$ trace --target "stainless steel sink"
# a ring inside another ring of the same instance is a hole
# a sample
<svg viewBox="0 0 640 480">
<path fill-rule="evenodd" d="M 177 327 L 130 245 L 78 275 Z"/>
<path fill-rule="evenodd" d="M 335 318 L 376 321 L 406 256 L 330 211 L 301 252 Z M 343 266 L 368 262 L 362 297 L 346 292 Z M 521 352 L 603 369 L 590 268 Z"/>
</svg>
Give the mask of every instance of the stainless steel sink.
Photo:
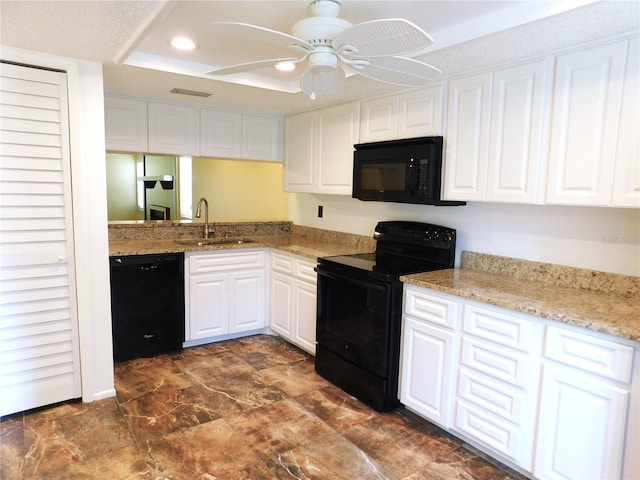
<svg viewBox="0 0 640 480">
<path fill-rule="evenodd" d="M 175 242 L 179 245 L 186 246 L 207 246 L 211 245 L 232 244 L 240 244 L 251 243 L 255 240 L 247 239 L 227 239 L 221 238 L 219 239 L 210 239 L 188 240 L 180 240 Z"/>
</svg>

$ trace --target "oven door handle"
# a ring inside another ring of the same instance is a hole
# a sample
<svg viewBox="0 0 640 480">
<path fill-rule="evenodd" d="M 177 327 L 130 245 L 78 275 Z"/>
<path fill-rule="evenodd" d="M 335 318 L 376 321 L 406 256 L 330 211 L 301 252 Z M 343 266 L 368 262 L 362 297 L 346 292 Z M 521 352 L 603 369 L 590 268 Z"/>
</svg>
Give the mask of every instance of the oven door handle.
<svg viewBox="0 0 640 480">
<path fill-rule="evenodd" d="M 345 281 L 354 285 L 366 288 L 384 292 L 387 290 L 387 286 L 365 281 L 356 279 L 347 275 L 342 275 L 338 274 L 330 273 L 326 271 L 316 268 L 316 272 L 320 275 L 333 279 Z"/>
</svg>

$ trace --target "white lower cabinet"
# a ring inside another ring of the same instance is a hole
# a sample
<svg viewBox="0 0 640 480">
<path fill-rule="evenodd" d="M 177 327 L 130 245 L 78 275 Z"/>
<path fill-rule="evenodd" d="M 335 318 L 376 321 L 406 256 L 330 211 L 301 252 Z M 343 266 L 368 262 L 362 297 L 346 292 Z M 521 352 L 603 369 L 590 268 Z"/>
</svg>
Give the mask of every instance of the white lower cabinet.
<svg viewBox="0 0 640 480">
<path fill-rule="evenodd" d="M 457 335 L 454 330 L 457 326 L 457 306 L 455 302 L 429 295 L 413 288 L 405 286 L 405 314 L 403 326 L 400 389 L 400 400 L 408 408 L 441 426 L 447 428 L 451 425 L 452 406 L 450 401 L 454 380 L 455 367 L 450 360 L 457 357 Z"/>
<path fill-rule="evenodd" d="M 634 354 L 639 358 L 640 346 L 612 337 L 406 284 L 403 317 L 403 339 L 400 398 L 405 406 L 498 459 L 537 479 L 602 479 L 635 478 L 638 473 L 629 457 L 636 454 L 629 445 L 637 436 L 627 430 L 637 428 L 630 424 L 629 406 L 639 402 L 638 387 L 631 387 L 638 375 L 638 365 L 633 364 Z"/>
<path fill-rule="evenodd" d="M 545 345 L 536 452 L 535 475 L 540 478 L 551 479 L 607 479 L 622 478 L 622 470 L 634 350 L 629 346 L 554 326 L 548 326 L 546 334 L 548 340 Z M 638 426 L 629 425 L 630 429 Z"/>
<path fill-rule="evenodd" d="M 292 343 L 310 353 L 315 355 L 316 337 L 316 291 L 317 277 L 314 270 L 316 263 L 295 255 L 278 252 L 271 252 L 270 298 L 270 306 L 269 325 L 271 329 Z"/>
<path fill-rule="evenodd" d="M 211 253 L 207 252 L 187 253 L 185 261 L 185 272 L 186 342 L 195 341 L 232 334 L 262 329 L 266 326 L 266 252 L 259 250 L 245 250 L 241 251 Z"/>
<path fill-rule="evenodd" d="M 542 340 L 541 326 L 514 313 L 467 304 L 462 304 L 461 309 L 463 315 L 460 360 L 455 398 L 455 416 L 453 429 L 474 441 L 486 446 L 503 457 L 528 471 L 532 465 L 535 418 L 531 413 L 534 409 L 538 391 L 539 363 L 535 360 Z"/>
</svg>

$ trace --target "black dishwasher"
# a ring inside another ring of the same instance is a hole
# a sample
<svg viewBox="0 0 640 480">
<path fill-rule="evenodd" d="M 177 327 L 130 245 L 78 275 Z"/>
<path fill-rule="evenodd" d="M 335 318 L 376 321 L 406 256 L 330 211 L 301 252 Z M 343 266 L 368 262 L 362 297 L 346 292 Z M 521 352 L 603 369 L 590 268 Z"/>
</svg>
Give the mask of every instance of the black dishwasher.
<svg viewBox="0 0 640 480">
<path fill-rule="evenodd" d="M 182 348 L 185 324 L 184 301 L 184 255 L 180 253 L 116 256 L 110 257 L 112 327 L 114 360 L 119 361 L 148 356 Z"/>
</svg>

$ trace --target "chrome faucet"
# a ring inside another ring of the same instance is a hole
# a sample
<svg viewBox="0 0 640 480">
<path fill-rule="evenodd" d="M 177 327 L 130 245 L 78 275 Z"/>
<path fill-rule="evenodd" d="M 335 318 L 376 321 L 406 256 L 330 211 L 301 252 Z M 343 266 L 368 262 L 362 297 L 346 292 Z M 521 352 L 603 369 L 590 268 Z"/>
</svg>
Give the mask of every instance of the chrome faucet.
<svg viewBox="0 0 640 480">
<path fill-rule="evenodd" d="M 205 206 L 205 212 L 204 233 L 204 239 L 209 238 L 209 234 L 215 234 L 215 231 L 209 231 L 208 210 L 208 202 L 203 196 L 199 201 L 197 205 L 195 217 L 200 219 L 201 215 L 201 209 L 203 202 Z"/>
</svg>

